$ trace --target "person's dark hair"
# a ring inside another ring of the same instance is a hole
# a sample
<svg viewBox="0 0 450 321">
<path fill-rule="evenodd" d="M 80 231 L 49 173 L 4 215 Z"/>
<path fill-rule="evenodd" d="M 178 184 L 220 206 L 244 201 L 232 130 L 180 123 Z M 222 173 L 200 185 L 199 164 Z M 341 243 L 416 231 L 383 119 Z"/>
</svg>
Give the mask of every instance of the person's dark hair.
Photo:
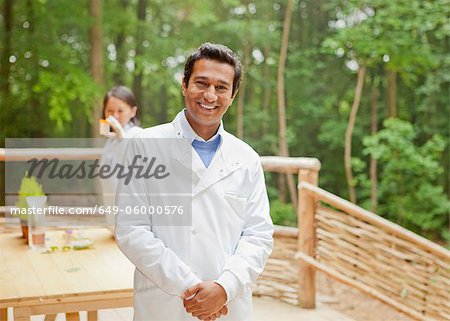
<svg viewBox="0 0 450 321">
<path fill-rule="evenodd" d="M 241 62 L 239 58 L 232 50 L 227 47 L 223 45 L 206 42 L 201 45 L 196 51 L 189 56 L 186 62 L 184 72 L 184 83 L 187 89 L 187 87 L 196 61 L 203 59 L 216 60 L 220 62 L 227 63 L 234 67 L 234 75 L 232 93 L 233 98 L 240 85 L 242 72 L 242 67 Z"/>
<path fill-rule="evenodd" d="M 119 99 L 125 102 L 130 106 L 133 107 L 137 106 L 136 99 L 132 91 L 128 88 L 124 86 L 116 86 L 112 88 L 111 88 L 104 97 L 103 102 L 103 104 L 102 117 L 105 118 L 105 110 L 108 100 L 112 97 L 114 97 Z M 137 108 L 136 114 L 131 120 L 135 125 L 139 125 L 139 108 Z"/>
</svg>

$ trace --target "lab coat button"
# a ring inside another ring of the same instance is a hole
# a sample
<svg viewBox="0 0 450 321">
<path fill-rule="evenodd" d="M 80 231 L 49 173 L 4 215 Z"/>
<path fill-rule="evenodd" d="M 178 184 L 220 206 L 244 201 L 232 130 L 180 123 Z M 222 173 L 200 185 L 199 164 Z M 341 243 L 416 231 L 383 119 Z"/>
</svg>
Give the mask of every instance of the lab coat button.
<svg viewBox="0 0 450 321">
<path fill-rule="evenodd" d="M 191 233 L 194 235 L 198 234 L 196 233 L 198 232 L 194 230 L 193 229 Z"/>
</svg>

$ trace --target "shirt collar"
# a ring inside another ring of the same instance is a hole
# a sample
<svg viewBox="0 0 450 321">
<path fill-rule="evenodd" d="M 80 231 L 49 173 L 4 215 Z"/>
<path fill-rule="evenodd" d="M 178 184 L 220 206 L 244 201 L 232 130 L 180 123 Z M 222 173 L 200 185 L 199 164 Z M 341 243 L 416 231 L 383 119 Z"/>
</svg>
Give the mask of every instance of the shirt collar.
<svg viewBox="0 0 450 321">
<path fill-rule="evenodd" d="M 201 137 L 193 130 L 186 117 L 185 112 L 186 109 L 183 109 L 178 115 L 180 119 L 180 124 L 183 134 L 184 137 L 188 140 L 191 145 L 194 140 L 196 140 L 204 142 L 209 142 L 215 140 L 218 136 L 222 136 L 224 131 L 223 126 L 223 122 L 221 121 L 220 125 L 215 135 L 212 137 L 207 141 Z"/>
<path fill-rule="evenodd" d="M 123 129 L 125 133 L 126 132 L 130 129 L 135 126 L 133 122 L 131 121 L 129 121 L 124 127 Z"/>
</svg>

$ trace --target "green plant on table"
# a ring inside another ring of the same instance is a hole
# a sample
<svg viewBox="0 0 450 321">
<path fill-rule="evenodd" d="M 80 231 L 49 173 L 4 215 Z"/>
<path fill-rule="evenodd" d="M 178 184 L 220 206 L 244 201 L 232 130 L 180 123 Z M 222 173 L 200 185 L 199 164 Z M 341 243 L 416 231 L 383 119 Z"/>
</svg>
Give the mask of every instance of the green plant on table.
<svg viewBox="0 0 450 321">
<path fill-rule="evenodd" d="M 29 213 L 27 209 L 29 207 L 27 202 L 26 197 L 31 196 L 45 196 L 42 186 L 37 180 L 36 177 L 32 176 L 28 177 L 27 171 L 22 179 L 20 187 L 18 193 L 18 200 L 15 206 L 20 209 L 18 217 L 20 218 L 21 222 L 27 222 Z"/>
</svg>

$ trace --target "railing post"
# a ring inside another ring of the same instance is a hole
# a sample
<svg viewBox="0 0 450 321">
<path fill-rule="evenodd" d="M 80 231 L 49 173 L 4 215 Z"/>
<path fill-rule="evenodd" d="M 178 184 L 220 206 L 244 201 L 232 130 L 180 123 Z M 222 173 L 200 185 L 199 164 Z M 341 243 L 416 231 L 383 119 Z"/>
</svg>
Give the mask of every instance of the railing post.
<svg viewBox="0 0 450 321">
<path fill-rule="evenodd" d="M 316 202 L 312 193 L 304 189 L 298 189 L 298 204 L 297 214 L 299 227 L 298 232 L 298 251 L 312 257 L 316 256 L 315 255 L 316 238 L 315 223 Z M 311 309 L 315 308 L 315 269 L 302 260 L 298 260 L 299 267 L 298 284 L 298 303 L 301 308 Z M 318 182 L 318 172 L 310 170 L 305 170 L 303 169 L 299 171 L 299 182 L 307 182 L 317 186 Z"/>
</svg>

